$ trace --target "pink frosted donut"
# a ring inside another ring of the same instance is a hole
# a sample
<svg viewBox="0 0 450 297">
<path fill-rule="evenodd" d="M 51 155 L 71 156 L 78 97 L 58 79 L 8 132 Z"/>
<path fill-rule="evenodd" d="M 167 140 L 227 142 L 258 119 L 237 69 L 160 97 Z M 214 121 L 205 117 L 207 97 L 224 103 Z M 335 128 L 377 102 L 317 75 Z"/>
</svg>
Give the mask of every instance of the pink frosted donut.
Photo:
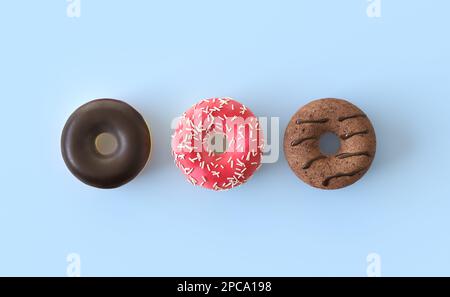
<svg viewBox="0 0 450 297">
<path fill-rule="evenodd" d="M 263 141 L 262 133 L 258 120 L 246 106 L 230 98 L 213 98 L 200 101 L 183 114 L 178 123 L 172 141 L 172 151 L 176 164 L 192 184 L 215 190 L 227 190 L 242 184 L 246 182 L 260 166 L 262 157 Z"/>
</svg>

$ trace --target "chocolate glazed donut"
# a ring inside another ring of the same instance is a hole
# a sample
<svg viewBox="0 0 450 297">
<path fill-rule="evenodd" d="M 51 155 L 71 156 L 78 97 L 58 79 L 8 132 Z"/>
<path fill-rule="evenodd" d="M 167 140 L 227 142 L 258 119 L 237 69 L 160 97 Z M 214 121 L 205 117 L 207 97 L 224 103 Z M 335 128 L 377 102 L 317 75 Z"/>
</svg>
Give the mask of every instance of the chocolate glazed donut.
<svg viewBox="0 0 450 297">
<path fill-rule="evenodd" d="M 78 108 L 69 118 L 62 132 L 61 144 L 62 156 L 69 170 L 81 181 L 91 186 L 107 189 L 116 188 L 127 183 L 137 176 L 145 166 L 149 158 L 151 150 L 151 138 L 149 130 L 143 117 L 133 108 L 124 102 L 113 99 L 97 99 Z M 96 143 L 99 136 L 105 133 L 113 137 L 116 143 L 114 150 L 108 153 L 100 152 Z"/>
<path fill-rule="evenodd" d="M 324 189 L 339 189 L 352 184 L 361 178 L 368 170 L 374 158 L 376 149 L 376 138 L 374 129 L 368 117 L 356 106 L 344 100 L 331 98 L 313 101 L 302 107 L 291 119 L 285 132 L 284 139 L 284 152 L 289 165 L 298 177 L 306 183 L 314 187 Z M 340 148 L 335 155 L 328 156 L 321 153 L 319 145 L 320 136 L 328 132 L 332 132 L 340 138 Z"/>
</svg>

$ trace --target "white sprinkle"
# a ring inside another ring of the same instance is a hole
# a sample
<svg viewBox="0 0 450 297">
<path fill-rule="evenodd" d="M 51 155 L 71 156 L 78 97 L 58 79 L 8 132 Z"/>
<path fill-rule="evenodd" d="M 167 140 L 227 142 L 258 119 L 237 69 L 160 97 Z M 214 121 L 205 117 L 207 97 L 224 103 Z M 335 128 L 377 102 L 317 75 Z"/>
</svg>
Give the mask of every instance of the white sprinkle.
<svg viewBox="0 0 450 297">
<path fill-rule="evenodd" d="M 237 178 L 242 178 L 243 176 L 244 175 L 240 173 L 236 171 L 235 170 L 234 175 L 237 175 L 239 177 Z"/>
<path fill-rule="evenodd" d="M 224 98 L 220 98 L 219 100 L 221 104 L 225 105 L 228 104 L 229 100 L 230 99 Z"/>
<path fill-rule="evenodd" d="M 233 148 L 234 142 L 235 141 L 234 138 L 230 141 L 228 149 L 231 150 Z"/>
</svg>

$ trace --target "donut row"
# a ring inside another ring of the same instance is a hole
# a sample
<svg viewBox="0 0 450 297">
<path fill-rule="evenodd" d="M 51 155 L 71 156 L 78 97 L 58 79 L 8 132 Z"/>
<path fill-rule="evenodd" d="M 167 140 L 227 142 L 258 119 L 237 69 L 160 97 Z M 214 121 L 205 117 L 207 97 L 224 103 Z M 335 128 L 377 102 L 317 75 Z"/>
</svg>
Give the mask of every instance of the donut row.
<svg viewBox="0 0 450 297">
<path fill-rule="evenodd" d="M 247 182 L 261 166 L 264 149 L 264 136 L 259 121 L 248 107 L 230 98 L 211 98 L 200 101 L 184 112 L 178 120 L 172 137 L 171 148 L 175 164 L 191 184 L 218 191 L 231 189 Z M 367 115 L 350 102 L 340 99 L 327 98 L 313 101 L 299 109 L 290 120 L 284 135 L 284 153 L 290 168 L 304 182 L 314 187 L 324 189 L 337 189 L 345 187 L 359 180 L 368 170 L 374 158 L 376 149 L 376 138 L 374 129 Z M 61 149 L 64 161 L 71 173 L 84 183 L 95 187 L 107 189 L 120 187 L 135 178 L 143 169 L 149 161 L 153 144 L 149 127 L 140 113 L 123 101 L 112 99 L 97 99 L 82 105 L 68 119 L 62 132 Z M 339 137 L 340 147 L 336 153 L 328 155 L 321 152 L 319 143 L 321 136 L 327 133 L 332 133 Z"/>
</svg>

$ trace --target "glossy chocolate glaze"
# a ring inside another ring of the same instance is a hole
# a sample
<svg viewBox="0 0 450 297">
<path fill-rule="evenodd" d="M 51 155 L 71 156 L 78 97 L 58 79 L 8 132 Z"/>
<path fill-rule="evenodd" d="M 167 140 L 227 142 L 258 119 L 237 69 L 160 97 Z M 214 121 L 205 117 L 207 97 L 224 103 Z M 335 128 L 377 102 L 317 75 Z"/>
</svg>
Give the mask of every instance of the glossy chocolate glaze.
<svg viewBox="0 0 450 297">
<path fill-rule="evenodd" d="M 78 179 L 87 184 L 95 187 L 107 189 L 122 186 L 136 177 L 145 166 L 149 158 L 151 150 L 151 139 L 149 130 L 144 119 L 136 110 L 126 103 L 115 99 L 98 99 L 87 103 L 77 109 L 69 118 L 63 130 L 61 140 L 61 149 L 63 158 L 68 168 Z M 110 133 L 117 139 L 117 148 L 112 154 L 104 155 L 97 150 L 95 143 L 97 136 L 103 133 Z"/>
</svg>

